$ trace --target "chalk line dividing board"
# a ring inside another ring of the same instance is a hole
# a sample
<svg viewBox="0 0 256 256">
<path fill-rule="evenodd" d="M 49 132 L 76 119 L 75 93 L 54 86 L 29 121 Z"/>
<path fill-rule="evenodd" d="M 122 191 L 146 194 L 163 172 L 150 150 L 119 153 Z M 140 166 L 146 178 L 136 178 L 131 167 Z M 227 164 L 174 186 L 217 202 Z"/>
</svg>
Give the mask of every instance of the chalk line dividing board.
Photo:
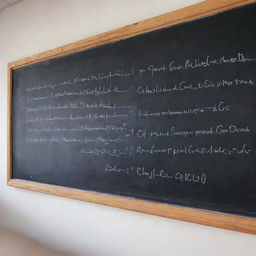
<svg viewBox="0 0 256 256">
<path fill-rule="evenodd" d="M 245 5 L 254 1 L 208 1 L 185 9 L 136 24 L 96 37 L 9 64 L 9 169 L 8 184 L 19 187 L 148 213 L 251 233 L 256 233 L 256 122 L 255 118 L 256 66 L 256 3 Z M 176 22 L 168 17 L 179 17 L 180 21 Z M 212 12 L 217 12 L 214 16 L 202 17 Z M 160 29 L 155 29 L 153 24 L 157 24 Z M 171 26 L 171 21 L 178 24 Z M 132 26 L 140 26 L 137 30 Z"/>
</svg>

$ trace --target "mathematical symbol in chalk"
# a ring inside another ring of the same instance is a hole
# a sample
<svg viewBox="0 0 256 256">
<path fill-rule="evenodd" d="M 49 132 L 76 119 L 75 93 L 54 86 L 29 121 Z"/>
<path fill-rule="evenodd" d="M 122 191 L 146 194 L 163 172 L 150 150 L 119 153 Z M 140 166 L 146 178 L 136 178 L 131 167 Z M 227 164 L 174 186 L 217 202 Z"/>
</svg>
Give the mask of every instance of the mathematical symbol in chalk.
<svg viewBox="0 0 256 256">
<path fill-rule="evenodd" d="M 140 75 L 147 70 L 143 69 L 140 69 L 140 71 L 139 69 Z"/>
</svg>

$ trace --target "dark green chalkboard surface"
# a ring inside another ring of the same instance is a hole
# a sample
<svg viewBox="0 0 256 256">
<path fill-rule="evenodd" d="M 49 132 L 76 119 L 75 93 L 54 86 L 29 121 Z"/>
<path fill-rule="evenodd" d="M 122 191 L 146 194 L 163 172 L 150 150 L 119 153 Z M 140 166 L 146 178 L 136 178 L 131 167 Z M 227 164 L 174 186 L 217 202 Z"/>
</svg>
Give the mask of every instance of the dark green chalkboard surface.
<svg viewBox="0 0 256 256">
<path fill-rule="evenodd" d="M 135 36 L 16 68 L 12 70 L 12 168 L 11 179 L 29 181 L 146 200 L 161 203 L 197 208 L 255 218 L 256 214 L 256 37 L 256 5 L 252 4 L 230 10 L 210 16 L 141 34 Z"/>
</svg>

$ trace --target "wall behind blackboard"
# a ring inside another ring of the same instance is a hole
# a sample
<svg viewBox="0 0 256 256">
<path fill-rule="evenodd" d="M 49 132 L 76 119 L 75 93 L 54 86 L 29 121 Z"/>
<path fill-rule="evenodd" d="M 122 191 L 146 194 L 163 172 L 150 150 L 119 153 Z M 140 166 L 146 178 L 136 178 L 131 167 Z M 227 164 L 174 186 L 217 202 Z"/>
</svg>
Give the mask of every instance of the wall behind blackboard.
<svg viewBox="0 0 256 256">
<path fill-rule="evenodd" d="M 84 47 L 67 46 L 39 56 L 10 64 L 13 92 L 9 95 L 12 102 L 12 141 L 10 153 L 10 180 L 8 184 L 106 204 L 173 217 L 181 212 L 190 215 L 192 221 L 203 222 L 194 219 L 199 210 L 188 209 L 143 201 L 143 204 L 154 208 L 149 211 L 140 206 L 141 201 L 91 192 L 90 191 L 109 193 L 154 201 L 232 213 L 251 218 L 229 216 L 229 221 L 240 220 L 236 227 L 226 223 L 220 225 L 248 232 L 248 227 L 241 229 L 245 222 L 253 227 L 255 214 L 255 172 L 253 155 L 254 137 L 252 131 L 255 127 L 253 119 L 253 77 L 252 72 L 256 55 L 254 47 L 255 6 L 248 6 L 212 17 L 141 35 L 135 37 L 82 52 L 78 50 L 100 45 L 103 41 L 95 40 L 93 46 L 88 39 Z M 65 48 L 65 54 L 72 52 L 76 53 L 34 64 L 34 63 L 63 54 Z M 231 126 L 237 130 L 234 135 L 224 131 Z M 134 35 L 134 33 L 121 35 L 119 39 Z M 205 216 L 214 217 L 214 213 L 204 212 Z M 142 33 L 141 24 L 138 29 L 137 34 Z M 62 188 L 51 185 L 65 186 L 70 188 Z M 220 219 L 227 215 L 217 214 Z M 109 131 L 115 133 L 107 137 Z M 127 207 L 127 200 L 132 204 Z M 250 37 L 250 41 L 243 40 Z"/>
</svg>

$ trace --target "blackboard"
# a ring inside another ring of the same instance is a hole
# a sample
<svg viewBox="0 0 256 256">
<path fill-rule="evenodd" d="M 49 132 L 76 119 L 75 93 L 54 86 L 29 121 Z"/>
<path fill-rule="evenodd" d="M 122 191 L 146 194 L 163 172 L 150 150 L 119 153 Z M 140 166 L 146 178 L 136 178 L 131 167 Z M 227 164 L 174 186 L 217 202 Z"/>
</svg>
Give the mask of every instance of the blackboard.
<svg viewBox="0 0 256 256">
<path fill-rule="evenodd" d="M 256 97 L 256 4 L 251 4 L 206 17 L 170 26 L 109 43 L 103 44 L 19 67 L 13 68 L 11 72 L 12 88 L 12 115 L 11 179 L 20 180 L 139 199 L 154 202 L 195 208 L 232 214 L 252 218 L 256 218 Z"/>
</svg>

